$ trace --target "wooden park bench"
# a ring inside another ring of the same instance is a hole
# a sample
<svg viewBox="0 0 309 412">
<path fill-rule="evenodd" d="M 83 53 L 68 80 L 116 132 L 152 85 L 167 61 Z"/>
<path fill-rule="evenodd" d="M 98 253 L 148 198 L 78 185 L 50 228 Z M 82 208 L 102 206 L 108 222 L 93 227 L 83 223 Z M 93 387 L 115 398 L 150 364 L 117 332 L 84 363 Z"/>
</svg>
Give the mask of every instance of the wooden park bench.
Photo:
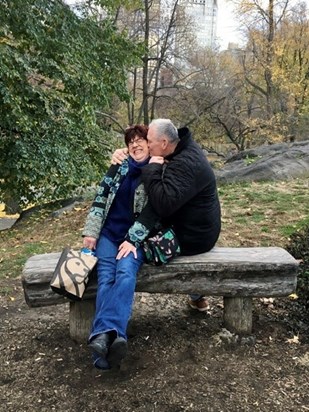
<svg viewBox="0 0 309 412">
<path fill-rule="evenodd" d="M 210 252 L 193 256 L 176 258 L 168 264 L 160 267 L 144 264 L 138 275 L 136 291 L 141 292 L 173 294 L 181 294 L 200 293 L 206 296 L 224 296 L 224 326 L 229 330 L 240 335 L 252 334 L 252 297 L 280 297 L 287 296 L 295 291 L 297 279 L 298 262 L 284 249 L 276 247 L 228 248 L 214 247 Z M 22 281 L 26 302 L 31 307 L 39 307 L 65 303 L 69 300 L 53 292 L 49 285 L 54 270 L 61 253 L 51 253 L 32 256 L 27 261 L 23 270 Z M 70 301 L 69 323 L 71 337 L 77 341 L 86 341 L 90 328 L 95 309 L 96 281 L 95 276 L 89 283 L 82 301 L 75 302 Z"/>
</svg>

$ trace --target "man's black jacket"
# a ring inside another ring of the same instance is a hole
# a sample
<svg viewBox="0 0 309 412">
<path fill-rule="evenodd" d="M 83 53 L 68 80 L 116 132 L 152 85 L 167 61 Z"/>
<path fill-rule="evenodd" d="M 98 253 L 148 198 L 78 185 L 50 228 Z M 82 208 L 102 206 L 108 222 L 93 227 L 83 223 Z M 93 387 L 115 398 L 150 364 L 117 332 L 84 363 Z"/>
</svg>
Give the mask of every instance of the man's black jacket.
<svg viewBox="0 0 309 412">
<path fill-rule="evenodd" d="M 182 254 L 191 255 L 209 251 L 215 244 L 219 236 L 221 225 L 221 214 L 214 172 L 202 150 L 192 138 L 188 128 L 183 128 L 178 130 L 180 141 L 172 154 L 166 157 L 167 163 L 163 165 L 155 163 L 150 163 L 142 168 L 142 179 L 151 204 L 160 217 L 162 217 L 165 224 L 173 226 L 180 243 Z"/>
</svg>

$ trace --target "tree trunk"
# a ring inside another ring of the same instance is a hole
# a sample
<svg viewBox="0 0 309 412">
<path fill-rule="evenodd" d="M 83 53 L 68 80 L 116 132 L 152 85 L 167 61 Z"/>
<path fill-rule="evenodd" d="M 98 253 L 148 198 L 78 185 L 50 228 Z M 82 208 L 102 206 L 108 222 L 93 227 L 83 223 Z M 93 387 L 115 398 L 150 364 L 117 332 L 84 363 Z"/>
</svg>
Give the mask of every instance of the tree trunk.
<svg viewBox="0 0 309 412">
<path fill-rule="evenodd" d="M 5 205 L 5 210 L 6 214 L 10 215 L 15 214 L 21 214 L 22 212 L 22 208 L 21 208 L 17 199 L 14 199 L 9 196 L 4 196 L 4 198 L 2 199 Z"/>
<path fill-rule="evenodd" d="M 148 79 L 149 49 L 149 10 L 150 6 L 148 0 L 145 0 L 145 34 L 144 41 L 146 52 L 144 56 L 143 63 L 143 77 L 142 81 L 143 85 L 143 101 L 142 106 L 143 120 L 145 125 L 149 125 L 148 92 Z"/>
<path fill-rule="evenodd" d="M 275 29 L 274 12 L 274 0 L 269 0 L 268 15 L 268 28 L 267 45 L 266 66 L 264 74 L 266 83 L 266 90 L 267 88 L 266 96 L 266 100 L 267 116 L 270 121 L 274 113 L 274 106 L 273 102 L 274 96 L 274 87 L 272 75 L 272 68 L 274 56 L 274 45 L 273 45 Z"/>
</svg>

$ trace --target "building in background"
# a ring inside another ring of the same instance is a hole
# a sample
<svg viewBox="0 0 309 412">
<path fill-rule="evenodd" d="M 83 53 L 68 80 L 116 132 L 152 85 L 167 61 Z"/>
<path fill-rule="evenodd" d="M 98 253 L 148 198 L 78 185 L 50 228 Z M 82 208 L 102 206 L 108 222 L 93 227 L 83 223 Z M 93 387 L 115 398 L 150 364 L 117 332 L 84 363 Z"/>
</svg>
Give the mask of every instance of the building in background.
<svg viewBox="0 0 309 412">
<path fill-rule="evenodd" d="M 168 18 L 172 10 L 176 6 L 181 11 L 183 15 L 187 16 L 187 23 L 192 26 L 192 32 L 195 34 L 197 45 L 202 48 L 207 47 L 213 48 L 216 46 L 217 28 L 218 0 L 177 0 L 151 0 L 153 1 L 146 0 L 144 6 L 149 8 L 149 13 L 153 23 L 155 23 L 156 27 L 150 27 L 151 30 L 158 31 L 153 29 L 160 28 L 162 18 Z M 63 0 L 77 11 L 79 6 L 85 4 L 87 0 Z M 102 14 L 101 18 L 104 18 L 104 11 L 100 6 L 95 6 L 96 10 Z M 120 14 L 126 15 L 126 11 L 124 9 L 120 11 Z M 142 8 L 135 12 L 143 13 Z"/>
<path fill-rule="evenodd" d="M 201 47 L 207 47 L 214 48 L 216 44 L 217 28 L 217 19 L 218 7 L 217 0 L 181 0 L 182 7 L 183 7 L 187 15 L 189 16 L 193 26 L 192 28 L 195 34 L 198 46 Z"/>
</svg>

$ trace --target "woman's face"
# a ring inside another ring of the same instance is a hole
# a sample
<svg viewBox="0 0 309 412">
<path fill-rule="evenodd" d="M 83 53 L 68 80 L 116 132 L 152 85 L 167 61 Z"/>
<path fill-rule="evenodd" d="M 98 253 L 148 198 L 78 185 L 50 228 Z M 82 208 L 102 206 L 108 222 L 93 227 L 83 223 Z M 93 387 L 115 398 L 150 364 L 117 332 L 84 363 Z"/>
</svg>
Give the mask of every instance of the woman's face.
<svg viewBox="0 0 309 412">
<path fill-rule="evenodd" d="M 145 160 L 149 157 L 149 152 L 147 140 L 141 137 L 135 135 L 134 139 L 129 142 L 128 147 L 129 153 L 132 158 L 137 162 L 141 162 Z"/>
</svg>

